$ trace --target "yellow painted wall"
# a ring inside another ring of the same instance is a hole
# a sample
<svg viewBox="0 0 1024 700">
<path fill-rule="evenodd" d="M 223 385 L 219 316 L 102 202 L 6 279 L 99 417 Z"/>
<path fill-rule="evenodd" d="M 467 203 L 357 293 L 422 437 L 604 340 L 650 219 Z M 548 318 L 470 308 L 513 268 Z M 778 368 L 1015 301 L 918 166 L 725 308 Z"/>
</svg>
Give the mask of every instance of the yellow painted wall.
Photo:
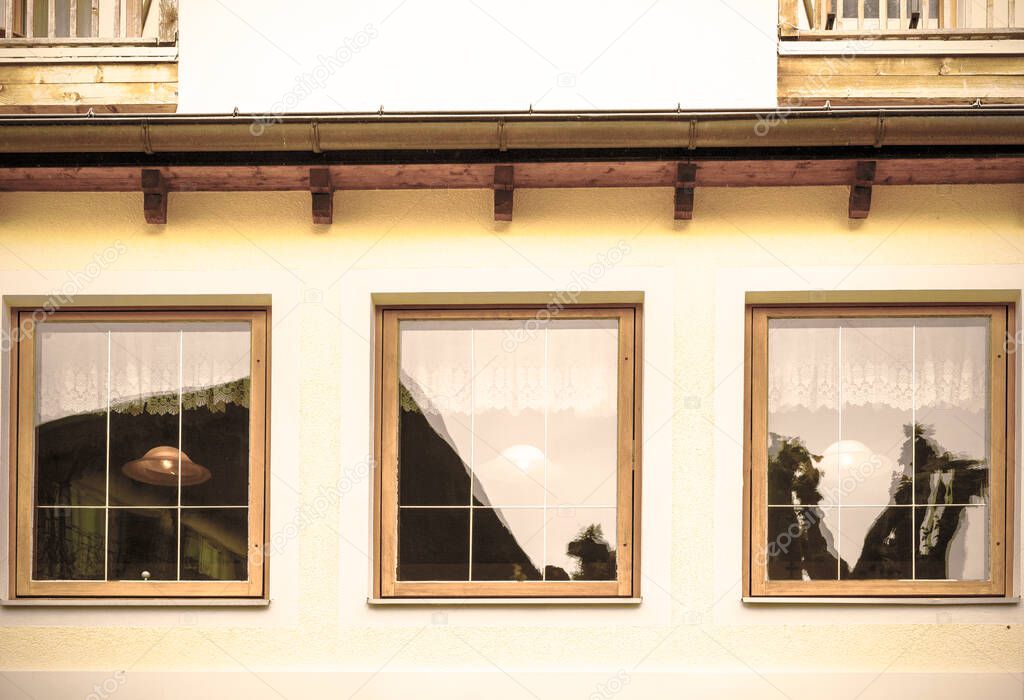
<svg viewBox="0 0 1024 700">
<path fill-rule="evenodd" d="M 728 268 L 776 269 L 781 283 L 805 289 L 794 269 L 847 270 L 828 275 L 846 289 L 860 267 L 888 270 L 892 288 L 907 287 L 903 270 L 947 265 L 975 271 L 981 287 L 995 268 L 1024 281 L 1024 186 L 876 188 L 870 219 L 853 224 L 846 218 L 846 188 L 698 190 L 694 222 L 673 223 L 671 190 L 517 191 L 514 223 L 494 224 L 489 191 L 337 193 L 333 227 L 311 225 L 308 194 L 172 194 L 167 227 L 145 225 L 140 194 L 0 194 L 0 293 L 46 293 L 118 239 L 127 251 L 82 293 L 124 292 L 129 279 L 143 280 L 138 291 L 203 292 L 238 274 L 255 291 L 265 278 L 275 294 L 275 344 L 291 342 L 296 354 L 275 356 L 275 380 L 297 388 L 297 404 L 273 404 L 273 422 L 296 437 L 295 451 L 275 454 L 273 467 L 295 483 L 272 482 L 275 522 L 282 523 L 348 466 L 338 455 L 365 449 L 338 442 L 346 404 L 366 408 L 368 396 L 351 394 L 344 385 L 346 363 L 368 364 L 368 351 L 342 356 L 341 347 L 358 348 L 340 321 L 345 304 L 369 302 L 339 298 L 343 276 L 448 269 L 554 270 L 552 289 L 568 270 L 585 270 L 599 253 L 627 240 L 631 250 L 619 267 L 660 270 L 671 282 L 668 365 L 647 371 L 646 382 L 670 383 L 675 410 L 687 396 L 713 397 L 724 377 L 716 375 L 716 293 Z M 481 611 L 375 608 L 348 615 L 362 600 L 340 599 L 367 588 L 359 541 L 339 546 L 346 499 L 301 530 L 290 553 L 295 568 L 271 570 L 273 603 L 269 609 L 205 610 L 0 609 L 0 672 L 61 669 L 100 671 L 214 670 L 233 671 L 423 669 L 525 672 L 608 669 L 607 675 L 687 669 L 737 674 L 815 672 L 893 674 L 928 671 L 985 673 L 1012 692 L 1024 672 L 1024 617 L 1019 606 L 988 607 L 942 606 L 909 612 L 873 607 L 869 609 L 742 608 L 737 587 L 721 596 L 722 582 L 713 557 L 740 558 L 739 542 L 731 542 L 714 499 L 740 499 L 741 494 L 711 490 L 722 481 L 714 457 L 724 443 L 713 427 L 716 402 L 704 399 L 697 408 L 678 411 L 664 429 L 671 432 L 672 464 L 644 465 L 665 474 L 671 490 L 644 494 L 668 502 L 670 521 L 656 524 L 667 544 L 666 580 L 644 582 L 644 594 L 668 613 L 654 620 L 640 609 L 528 611 L 507 607 Z M 12 690 L 0 679 L 0 697 L 20 697 Z M 594 685 L 573 688 L 578 697 L 592 696 Z"/>
</svg>

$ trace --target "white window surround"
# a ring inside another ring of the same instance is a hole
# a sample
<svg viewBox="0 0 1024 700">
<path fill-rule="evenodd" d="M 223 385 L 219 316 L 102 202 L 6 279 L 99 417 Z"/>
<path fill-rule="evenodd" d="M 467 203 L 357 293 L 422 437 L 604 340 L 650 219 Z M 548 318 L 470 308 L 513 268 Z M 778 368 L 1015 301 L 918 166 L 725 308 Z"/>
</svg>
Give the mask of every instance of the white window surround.
<svg viewBox="0 0 1024 700">
<path fill-rule="evenodd" d="M 658 495 L 670 492 L 673 468 L 671 429 L 674 385 L 664 377 L 673 377 L 673 287 L 671 270 L 628 267 L 624 264 L 608 269 L 586 292 L 644 292 L 644 345 L 643 442 L 642 562 L 641 599 L 593 600 L 589 604 L 557 602 L 517 606 L 516 624 L 523 626 L 572 626 L 595 627 L 623 624 L 663 626 L 671 623 L 671 609 L 689 601 L 673 600 L 671 580 L 672 557 L 671 534 L 656 525 L 671 520 L 671 501 Z M 461 295 L 572 290 L 592 259 L 583 259 L 578 267 L 556 268 L 446 269 L 397 269 L 351 270 L 331 292 L 344 300 L 340 316 L 343 325 L 341 356 L 366 360 L 340 363 L 345 391 L 368 399 L 343 404 L 340 440 L 342 465 L 355 465 L 366 459 L 372 447 L 372 367 L 367 339 L 372 338 L 374 295 L 388 294 L 457 293 Z M 361 493 L 347 503 L 337 528 L 349 540 L 339 542 L 340 575 L 339 612 L 346 626 L 391 625 L 397 627 L 422 626 L 423 606 L 412 603 L 386 604 L 387 614 L 367 596 L 372 589 L 371 566 L 367 562 L 364 579 L 352 576 L 353 546 L 369 546 L 372 507 L 370 483 L 357 483 L 353 488 Z M 477 625 L 507 624 L 509 601 L 484 600 L 430 601 L 432 611 L 458 610 L 460 624 Z M 647 313 L 656 316 L 651 323 L 646 322 Z"/>
<path fill-rule="evenodd" d="M 977 599 L 968 604 L 946 600 L 923 599 L 915 601 L 896 599 L 869 600 L 784 598 L 744 604 L 736 594 L 740 583 L 742 558 L 733 552 L 742 539 L 742 499 L 731 496 L 742 489 L 742 448 L 728 436 L 743 436 L 743 372 L 733 370 L 743 362 L 745 293 L 752 292 L 834 290 L 838 281 L 844 290 L 894 290 L 892 267 L 863 267 L 851 273 L 849 267 L 800 267 L 785 275 L 777 268 L 722 268 L 716 272 L 715 347 L 715 420 L 714 455 L 716 467 L 715 506 L 716 529 L 712 548 L 715 561 L 715 599 L 722 599 L 713 612 L 716 624 L 788 624 L 799 613 L 802 624 L 819 625 L 846 624 L 915 624 L 940 622 L 1021 624 L 1024 620 L 1024 605 L 1020 605 L 1021 561 L 1015 561 L 1014 595 L 1003 598 Z M 952 289 L 1019 289 L 1024 278 L 1024 265 L 900 267 L 898 289 L 926 290 L 939 288 Z M 1020 412 L 1017 413 L 1017 503 L 1021 497 Z M 1013 526 L 1017 535 L 1021 532 L 1021 515 L 1018 508 Z M 798 611 L 791 603 L 800 603 Z"/>
<path fill-rule="evenodd" d="M 0 577 L 0 617 L 6 627 L 43 627 L 68 625 L 67 608 L 75 608 L 75 624 L 98 627 L 122 627 L 128 624 L 151 628 L 188 624 L 206 628 L 233 626 L 241 628 L 295 627 L 299 620 L 299 547 L 288 544 L 271 552 L 270 601 L 255 599 L 241 603 L 224 599 L 162 599 L 158 605 L 139 599 L 124 604 L 121 599 L 29 600 L 8 601 L 9 576 Z M 279 318 L 302 303 L 303 288 L 288 272 L 266 272 L 256 277 L 247 272 L 222 271 L 214 279 L 207 275 L 176 271 L 121 272 L 107 269 L 68 304 L 101 306 L 127 302 L 151 306 L 181 303 L 181 289 L 189 289 L 194 305 L 224 305 L 232 302 L 256 305 L 270 303 Z M 287 487 L 300 482 L 298 465 L 292 456 L 300 450 L 297 421 L 270 421 L 274 498 L 270 511 L 270 535 L 286 532 L 301 515 L 300 495 Z M 43 299 L 52 298 L 68 279 L 67 269 L 6 272 L 0 285 L 1 321 L 7 325 L 11 306 L 39 304 Z M 9 364 L 6 352 L 0 358 L 0 505 L 0 541 L 8 542 L 9 430 Z M 282 367 L 298 367 L 300 340 L 297 313 L 291 320 L 276 318 L 283 335 L 272 336 L 274 361 Z M 294 375 L 279 371 L 270 378 L 275 411 L 297 416 L 299 409 L 299 385 Z"/>
</svg>

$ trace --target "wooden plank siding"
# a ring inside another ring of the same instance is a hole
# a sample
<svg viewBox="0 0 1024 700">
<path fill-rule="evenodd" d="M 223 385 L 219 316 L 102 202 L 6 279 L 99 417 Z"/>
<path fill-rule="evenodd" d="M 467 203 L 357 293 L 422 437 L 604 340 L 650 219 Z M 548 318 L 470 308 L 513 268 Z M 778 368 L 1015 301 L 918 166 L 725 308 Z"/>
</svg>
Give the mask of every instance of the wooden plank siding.
<svg viewBox="0 0 1024 700">
<path fill-rule="evenodd" d="M 973 55 L 948 56 L 934 55 L 909 56 L 865 55 L 856 56 L 780 55 L 778 61 L 778 101 L 784 105 L 819 105 L 828 100 L 835 105 L 922 103 L 964 104 L 980 100 L 984 103 L 1019 103 L 1024 101 L 1024 55 L 983 56 Z"/>
<path fill-rule="evenodd" d="M 74 64 L 17 62 L 19 63 L 0 63 L 0 113 L 23 113 L 86 112 L 92 109 L 97 112 L 176 112 L 178 98 L 178 67 L 176 62 L 102 63 L 78 63 Z"/>
</svg>

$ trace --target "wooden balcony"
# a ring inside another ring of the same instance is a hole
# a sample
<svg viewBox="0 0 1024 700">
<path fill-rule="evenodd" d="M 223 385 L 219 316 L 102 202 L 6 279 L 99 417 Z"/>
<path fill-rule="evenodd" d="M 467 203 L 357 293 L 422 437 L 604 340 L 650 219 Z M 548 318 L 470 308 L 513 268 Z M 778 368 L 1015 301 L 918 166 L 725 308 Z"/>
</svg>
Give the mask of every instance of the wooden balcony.
<svg viewBox="0 0 1024 700">
<path fill-rule="evenodd" d="M 840 105 L 945 104 L 1024 104 L 1024 0 L 780 0 L 778 78 L 777 93 L 780 106 Z"/>
<path fill-rule="evenodd" d="M 177 58 L 178 0 L 0 0 L 2 19 L 0 26 L 0 113 L 133 112 L 174 112 L 177 106 L 178 78 Z"/>
<path fill-rule="evenodd" d="M 1024 38 L 1024 2 L 1018 3 L 1014 0 L 801 0 L 795 4 L 796 16 L 779 25 L 783 36 L 807 40 L 875 39 L 979 39 Z"/>
</svg>

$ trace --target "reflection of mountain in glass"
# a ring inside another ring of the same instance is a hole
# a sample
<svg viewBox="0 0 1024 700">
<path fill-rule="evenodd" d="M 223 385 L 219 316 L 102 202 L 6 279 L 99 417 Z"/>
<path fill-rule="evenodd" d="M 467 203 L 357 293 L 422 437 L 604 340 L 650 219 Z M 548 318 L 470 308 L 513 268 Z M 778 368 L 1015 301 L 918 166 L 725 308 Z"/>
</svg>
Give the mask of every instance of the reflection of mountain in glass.
<svg viewBox="0 0 1024 700">
<path fill-rule="evenodd" d="M 771 434 L 768 455 L 768 517 L 768 578 L 774 580 L 867 579 L 953 579 L 949 566 L 952 542 L 963 526 L 964 510 L 972 504 L 986 501 L 988 472 L 985 461 L 955 456 L 944 450 L 932 437 L 932 428 L 918 424 L 904 426 L 905 442 L 899 459 L 904 471 L 893 475 L 890 504 L 882 509 L 867 530 L 856 563 L 838 558 L 834 533 L 834 511 L 853 512 L 854 506 L 835 508 L 833 503 L 823 505 L 819 486 L 823 473 L 817 465 L 822 457 L 809 452 L 801 439 Z M 773 507 L 788 502 L 793 507 Z"/>
<path fill-rule="evenodd" d="M 412 380 L 405 377 L 399 385 L 399 498 L 400 508 L 398 580 L 469 580 L 469 542 L 472 537 L 472 580 L 542 580 L 541 572 L 526 552 L 499 508 L 493 508 L 481 482 L 473 483 L 472 535 L 468 518 L 457 514 L 470 511 L 470 469 L 459 455 L 440 415 L 429 406 L 424 411 L 403 382 Z M 592 525 L 583 529 L 567 547 L 567 553 L 580 562 L 572 576 L 560 567 L 547 565 L 544 573 L 547 580 L 567 580 L 574 579 L 603 580 L 615 578 L 615 552 L 607 543 L 599 525 Z M 543 519 L 530 538 L 543 538 Z"/>
<path fill-rule="evenodd" d="M 178 567 L 177 488 L 144 484 L 130 478 L 121 471 L 122 463 L 139 457 L 158 444 L 179 445 L 178 393 L 155 395 L 113 405 L 110 413 L 109 486 L 107 480 L 107 411 L 76 414 L 42 423 L 36 427 L 36 506 L 78 506 L 74 508 L 37 507 L 35 517 L 34 576 L 38 579 L 103 579 L 103 557 L 108 557 L 110 576 L 137 579 L 145 569 L 155 578 L 174 578 Z M 246 576 L 249 437 L 249 379 L 187 391 L 181 398 L 181 445 L 193 460 L 209 468 L 213 477 L 203 484 L 182 488 L 181 503 L 185 506 L 211 506 L 186 509 L 181 521 L 181 574 L 183 579 L 245 580 Z M 111 522 L 105 525 L 104 506 L 109 492 Z M 147 509 L 123 508 L 117 506 L 143 506 Z M 104 531 L 109 531 L 109 542 L 104 543 Z M 239 506 L 227 510 L 216 506 Z"/>
</svg>

